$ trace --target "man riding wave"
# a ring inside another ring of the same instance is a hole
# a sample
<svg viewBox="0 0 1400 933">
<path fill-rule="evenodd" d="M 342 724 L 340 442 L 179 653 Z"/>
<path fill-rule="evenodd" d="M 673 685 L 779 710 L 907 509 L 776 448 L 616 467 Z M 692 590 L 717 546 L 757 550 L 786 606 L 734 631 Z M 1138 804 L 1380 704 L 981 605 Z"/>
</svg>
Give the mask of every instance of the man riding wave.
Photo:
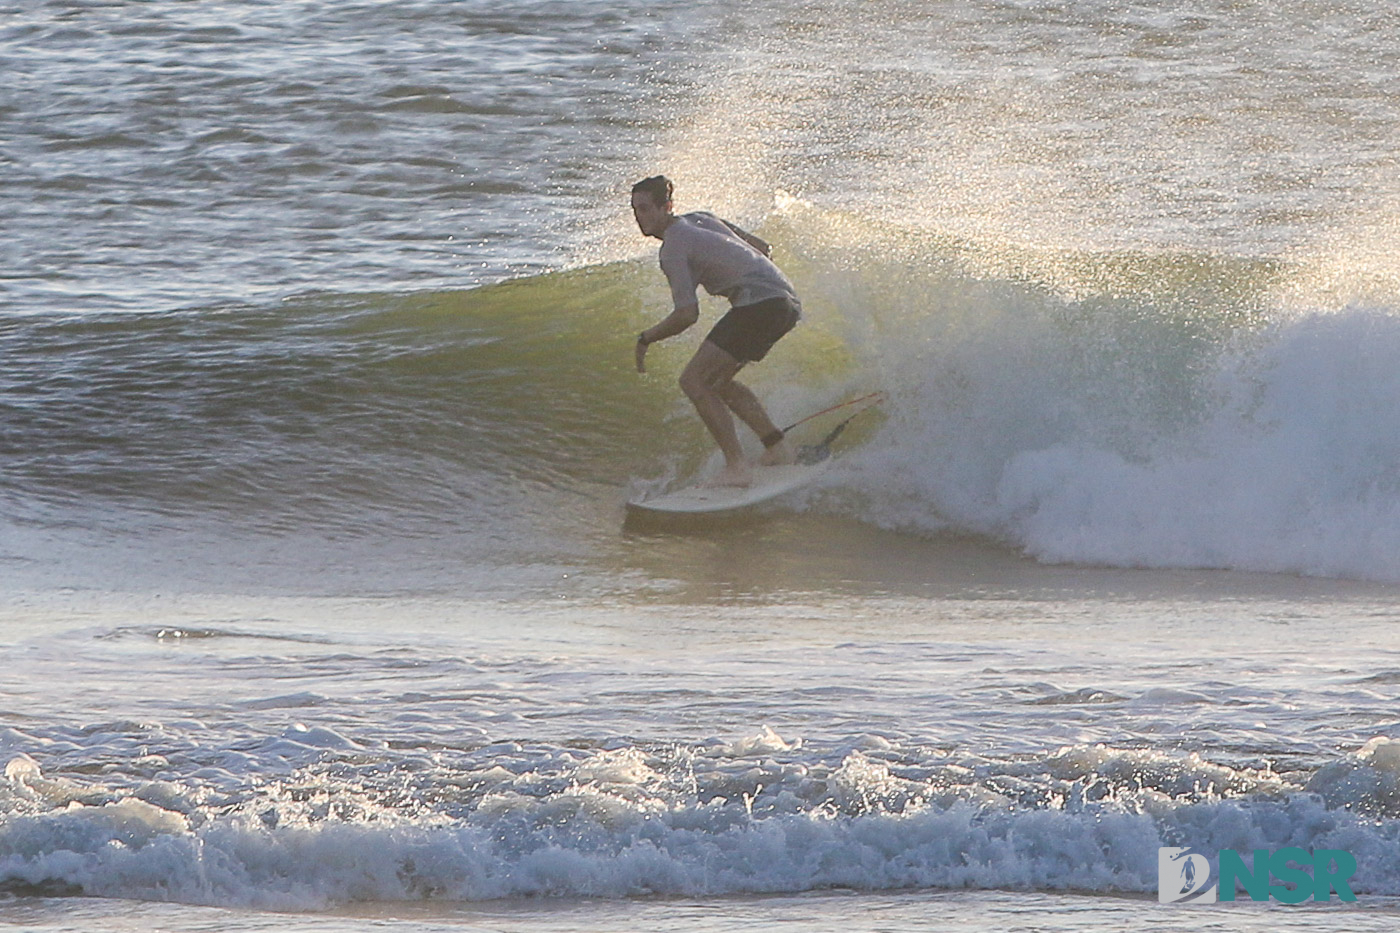
<svg viewBox="0 0 1400 933">
<path fill-rule="evenodd" d="M 671 288 L 673 309 L 665 319 L 640 333 L 635 352 L 637 371 L 644 374 L 647 346 L 688 330 L 699 318 L 697 287 L 730 300 L 731 308 L 715 325 L 683 371 L 679 383 L 723 453 L 726 464 L 712 485 L 749 486 L 753 474 L 743 455 L 731 412 L 757 434 L 766 449 L 759 461 L 762 465 L 792 463 L 795 454 L 754 394 L 734 378 L 747 363 L 761 361 L 776 342 L 801 320 L 801 306 L 792 284 L 770 259 L 771 247 L 765 241 L 708 212 L 673 214 L 673 184 L 663 176 L 653 176 L 634 184 L 630 201 L 641 233 L 661 240 L 659 260 Z"/>
</svg>

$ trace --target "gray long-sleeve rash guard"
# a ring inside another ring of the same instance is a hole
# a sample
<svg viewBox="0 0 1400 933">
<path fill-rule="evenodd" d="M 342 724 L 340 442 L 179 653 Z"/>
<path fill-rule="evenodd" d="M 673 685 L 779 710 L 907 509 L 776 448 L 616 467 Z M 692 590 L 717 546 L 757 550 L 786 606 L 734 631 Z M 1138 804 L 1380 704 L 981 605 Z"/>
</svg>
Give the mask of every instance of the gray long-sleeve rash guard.
<svg viewBox="0 0 1400 933">
<path fill-rule="evenodd" d="M 675 307 L 680 308 L 696 304 L 696 286 L 703 286 L 709 294 L 726 297 L 735 308 L 782 296 L 798 299 L 793 285 L 775 264 L 739 236 L 731 225 L 710 212 L 692 212 L 678 216 L 665 230 L 660 251 L 660 265 L 669 282 Z"/>
</svg>

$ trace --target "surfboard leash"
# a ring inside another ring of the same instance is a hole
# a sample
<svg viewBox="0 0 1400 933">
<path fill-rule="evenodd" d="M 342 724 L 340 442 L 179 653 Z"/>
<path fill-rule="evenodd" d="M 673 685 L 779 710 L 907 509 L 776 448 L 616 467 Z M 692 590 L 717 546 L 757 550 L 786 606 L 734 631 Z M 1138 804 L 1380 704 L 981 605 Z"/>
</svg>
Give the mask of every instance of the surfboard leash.
<svg viewBox="0 0 1400 933">
<path fill-rule="evenodd" d="M 881 392 L 875 392 L 861 398 L 829 408 L 806 418 L 785 429 L 784 433 L 814 417 L 874 398 L 874 400 L 839 423 L 820 441 L 815 444 L 800 446 L 796 458 L 799 464 L 810 465 L 822 462 L 831 456 L 831 445 L 844 431 L 851 421 L 884 400 L 885 394 Z"/>
<path fill-rule="evenodd" d="M 809 421 L 828 413 L 869 401 L 870 407 L 884 401 L 886 397 L 886 392 L 880 390 L 824 409 L 803 418 L 782 429 L 785 434 L 795 428 Z"/>
</svg>

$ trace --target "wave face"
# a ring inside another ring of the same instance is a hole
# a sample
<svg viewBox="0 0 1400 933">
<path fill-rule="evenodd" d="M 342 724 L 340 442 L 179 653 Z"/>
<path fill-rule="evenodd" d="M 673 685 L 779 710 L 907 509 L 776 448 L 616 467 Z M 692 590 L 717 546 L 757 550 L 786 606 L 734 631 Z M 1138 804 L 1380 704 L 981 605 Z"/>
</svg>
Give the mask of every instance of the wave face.
<svg viewBox="0 0 1400 933">
<path fill-rule="evenodd" d="M 97 500 L 168 514 L 209 513 L 269 522 L 325 521 L 352 525 L 366 512 L 405 515 L 466 508 L 486 514 L 496 505 L 502 479 L 554 487 L 607 475 L 594 464 L 637 440 L 614 380 L 597 380 L 626 338 L 599 324 L 595 310 L 618 292 L 619 273 L 540 279 L 473 292 L 312 298 L 272 307 L 235 306 L 143 315 L 37 317 L 6 322 L 0 334 L 13 365 L 3 396 L 10 428 L 3 440 L 9 495 L 47 505 Z"/>
</svg>

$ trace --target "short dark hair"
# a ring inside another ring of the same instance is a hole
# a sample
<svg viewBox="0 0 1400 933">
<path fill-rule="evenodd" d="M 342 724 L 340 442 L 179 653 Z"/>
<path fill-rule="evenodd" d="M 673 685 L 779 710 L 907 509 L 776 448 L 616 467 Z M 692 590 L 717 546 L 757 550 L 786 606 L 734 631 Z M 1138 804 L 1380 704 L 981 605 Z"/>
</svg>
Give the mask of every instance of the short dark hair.
<svg viewBox="0 0 1400 933">
<path fill-rule="evenodd" d="M 636 183 L 632 188 L 632 193 L 645 192 L 658 205 L 663 205 L 672 200 L 674 188 L 673 183 L 663 175 L 658 175 L 646 178 Z"/>
</svg>

